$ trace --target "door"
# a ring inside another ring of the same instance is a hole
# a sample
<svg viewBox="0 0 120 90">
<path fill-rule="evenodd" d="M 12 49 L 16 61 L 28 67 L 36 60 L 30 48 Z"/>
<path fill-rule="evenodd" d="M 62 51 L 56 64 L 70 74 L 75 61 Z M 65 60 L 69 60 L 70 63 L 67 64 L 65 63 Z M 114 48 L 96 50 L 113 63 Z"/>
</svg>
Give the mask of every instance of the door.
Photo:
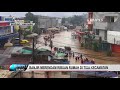
<svg viewBox="0 0 120 90">
<path fill-rule="evenodd" d="M 112 44 L 112 51 L 115 52 L 120 53 L 120 45 L 118 45 Z"/>
</svg>

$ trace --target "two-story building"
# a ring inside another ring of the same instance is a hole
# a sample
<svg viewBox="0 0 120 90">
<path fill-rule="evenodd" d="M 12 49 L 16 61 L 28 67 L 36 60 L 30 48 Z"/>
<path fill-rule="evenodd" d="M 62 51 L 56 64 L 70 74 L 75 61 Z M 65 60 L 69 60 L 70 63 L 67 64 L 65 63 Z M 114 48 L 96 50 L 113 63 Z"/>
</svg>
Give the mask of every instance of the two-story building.
<svg viewBox="0 0 120 90">
<path fill-rule="evenodd" d="M 118 12 L 93 12 L 93 19 L 92 17 L 93 21 L 92 19 L 93 26 L 93 30 L 95 33 L 95 35 L 101 37 L 103 41 L 107 41 L 107 31 L 119 31 L 120 25 L 119 24 L 120 20 L 119 17 L 120 17 Z"/>
<path fill-rule="evenodd" d="M 90 20 L 90 24 L 94 25 L 93 26 L 91 30 L 95 33 L 96 39 L 99 39 L 101 36 L 102 41 L 106 42 L 107 43 L 114 44 L 109 42 L 108 34 L 109 36 L 108 32 L 111 31 L 116 31 L 114 32 L 118 31 L 119 33 L 120 29 L 120 12 L 92 12 L 87 14 L 89 14 L 89 17 L 92 13 L 92 17 L 88 18 Z M 116 50 L 113 50 L 112 48 L 112 50 L 116 52 Z"/>
<path fill-rule="evenodd" d="M 38 19 L 38 29 L 41 30 L 43 31 L 41 32 L 43 32 L 49 28 L 58 27 L 62 26 L 61 25 L 61 18 L 52 17 L 44 16 L 37 15 Z"/>
</svg>

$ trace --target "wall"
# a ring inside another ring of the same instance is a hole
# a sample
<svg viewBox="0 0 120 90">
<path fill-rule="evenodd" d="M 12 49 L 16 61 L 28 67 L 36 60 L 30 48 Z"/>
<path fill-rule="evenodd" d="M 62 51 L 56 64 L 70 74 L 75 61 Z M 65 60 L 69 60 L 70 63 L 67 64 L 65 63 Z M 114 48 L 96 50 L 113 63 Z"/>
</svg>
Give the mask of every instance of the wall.
<svg viewBox="0 0 120 90">
<path fill-rule="evenodd" d="M 106 22 L 94 22 L 93 27 L 95 29 L 101 29 L 106 30 L 108 23 Z"/>
<path fill-rule="evenodd" d="M 39 71 L 33 71 L 35 72 L 29 71 L 23 71 L 25 72 L 12 73 L 10 77 L 11 78 L 47 78 L 47 76 L 45 72 Z M 70 75 L 69 74 L 65 75 L 64 75 L 60 72 L 55 72 L 57 71 L 53 72 L 49 72 L 49 78 L 70 78 Z"/>
<path fill-rule="evenodd" d="M 33 71 L 35 72 L 29 71 L 22 71 L 24 72 L 12 73 L 10 76 L 10 78 L 45 78 L 46 76 L 44 72 L 37 72 Z"/>
<path fill-rule="evenodd" d="M 107 34 L 107 41 L 112 44 L 120 44 L 120 36 L 120 32 L 116 31 L 108 31 Z M 115 41 L 114 39 L 115 37 Z M 118 40 L 119 42 L 117 42 Z"/>
<path fill-rule="evenodd" d="M 58 20 L 56 18 L 52 17 L 42 16 L 38 16 L 38 28 L 44 28 L 55 27 L 60 26 L 58 24 Z"/>
<path fill-rule="evenodd" d="M 107 27 L 107 23 L 103 22 L 99 22 L 95 21 L 93 23 L 93 29 L 105 29 Z M 104 13 L 97 12 L 93 12 L 93 18 L 96 19 L 103 19 L 104 18 L 104 14 L 106 13 L 102 12 Z"/>
<path fill-rule="evenodd" d="M 93 17 L 98 19 L 104 19 L 105 16 L 114 16 L 115 22 L 114 23 L 107 23 L 107 28 L 106 29 L 111 31 L 120 31 L 120 14 L 116 12 L 94 12 L 93 15 Z M 99 24 L 100 23 L 96 24 L 97 26 L 93 26 L 93 28 L 96 28 L 99 25 L 99 27 L 98 28 L 101 27 L 101 29 L 103 28 L 103 29 L 105 28 L 105 25 L 102 24 Z M 94 25 L 95 25 L 95 23 L 97 23 L 97 22 L 94 22 Z"/>
<path fill-rule="evenodd" d="M 99 30 L 99 35 L 102 39 L 103 41 L 105 36 L 105 31 L 103 30 Z"/>
<path fill-rule="evenodd" d="M 108 24 L 108 29 L 112 31 L 120 31 L 120 17 L 119 15 L 116 21 L 117 22 L 111 23 Z"/>
</svg>

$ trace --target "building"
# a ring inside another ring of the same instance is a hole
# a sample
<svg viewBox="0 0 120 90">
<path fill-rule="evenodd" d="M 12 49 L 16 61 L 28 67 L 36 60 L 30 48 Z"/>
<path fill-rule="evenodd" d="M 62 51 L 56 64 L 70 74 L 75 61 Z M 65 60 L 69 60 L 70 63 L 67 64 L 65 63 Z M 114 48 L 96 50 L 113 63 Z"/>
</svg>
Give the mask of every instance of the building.
<svg viewBox="0 0 120 90">
<path fill-rule="evenodd" d="M 107 41 L 107 31 L 120 31 L 120 24 L 119 26 L 120 21 L 120 17 L 119 12 L 93 12 L 93 18 L 92 16 L 93 21 L 92 19 L 93 28 L 93 32 L 94 31 L 96 36 L 98 36 L 102 38 L 102 41 Z"/>
<path fill-rule="evenodd" d="M 89 12 L 88 15 L 88 28 L 89 30 L 94 32 L 95 34 L 95 39 L 98 40 L 101 38 L 102 44 L 104 41 L 104 45 L 100 47 L 102 47 L 105 48 L 102 50 L 108 50 L 108 48 L 113 50 L 111 51 L 117 52 L 119 51 L 118 46 L 118 45 L 114 47 L 116 47 L 118 48 L 114 50 L 113 47 L 113 45 L 111 48 L 111 44 L 112 45 L 114 44 L 114 40 L 113 43 L 110 43 L 108 39 L 108 32 L 111 31 L 115 31 L 120 32 L 120 12 Z M 115 38 L 115 33 L 114 36 Z"/>
<path fill-rule="evenodd" d="M 120 32 L 118 31 L 107 31 L 107 42 L 111 44 L 111 50 L 114 52 L 120 53 Z"/>
<path fill-rule="evenodd" d="M 43 33 L 45 29 L 46 30 L 51 27 L 51 28 L 56 27 L 60 27 L 61 25 L 61 18 L 52 17 L 44 16 L 38 16 L 37 14 L 38 20 L 38 29 L 43 31 Z"/>
<path fill-rule="evenodd" d="M 1 16 L 0 19 L 0 47 L 4 47 L 4 44 L 8 42 L 8 40 L 10 40 L 14 37 L 18 36 L 18 34 L 19 33 L 15 32 L 14 26 L 11 25 L 11 22 L 14 22 L 14 18 L 10 16 L 11 17 L 7 17 Z"/>
</svg>

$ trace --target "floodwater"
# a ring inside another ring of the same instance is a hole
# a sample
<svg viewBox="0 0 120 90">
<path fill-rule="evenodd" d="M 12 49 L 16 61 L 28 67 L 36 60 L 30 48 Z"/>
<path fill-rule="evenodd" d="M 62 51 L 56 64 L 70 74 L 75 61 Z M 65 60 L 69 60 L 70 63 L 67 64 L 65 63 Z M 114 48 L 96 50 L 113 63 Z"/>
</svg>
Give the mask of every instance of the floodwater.
<svg viewBox="0 0 120 90">
<path fill-rule="evenodd" d="M 52 39 L 53 43 L 54 48 L 55 47 L 64 48 L 66 46 L 67 46 L 71 47 L 72 51 L 82 53 L 88 54 L 87 53 L 89 54 L 89 58 L 86 54 L 85 58 L 86 56 L 89 60 L 90 59 L 95 59 L 95 62 L 99 64 L 119 64 L 120 62 L 120 61 L 116 61 L 112 60 L 112 57 L 107 59 L 106 60 L 102 59 L 95 58 L 97 55 L 100 56 L 101 54 L 93 53 L 92 51 L 88 50 L 86 50 L 80 49 L 80 44 L 78 40 L 79 39 L 74 39 L 71 35 L 73 31 L 63 31 L 57 34 L 54 35 L 56 36 Z M 42 35 L 38 40 L 38 43 L 36 45 L 37 48 L 46 48 L 50 50 L 50 47 L 48 46 L 45 46 L 44 43 L 44 39 L 42 38 L 46 35 Z M 80 62 L 74 62 L 76 61 L 72 58 L 68 59 L 70 60 L 71 64 L 80 64 Z M 94 58 L 93 57 L 92 55 L 94 55 L 96 54 L 96 56 L 94 56 Z M 49 43 L 47 44 L 49 45 Z M 90 55 L 91 54 L 91 57 Z M 113 58 L 114 60 L 114 57 Z"/>
</svg>

